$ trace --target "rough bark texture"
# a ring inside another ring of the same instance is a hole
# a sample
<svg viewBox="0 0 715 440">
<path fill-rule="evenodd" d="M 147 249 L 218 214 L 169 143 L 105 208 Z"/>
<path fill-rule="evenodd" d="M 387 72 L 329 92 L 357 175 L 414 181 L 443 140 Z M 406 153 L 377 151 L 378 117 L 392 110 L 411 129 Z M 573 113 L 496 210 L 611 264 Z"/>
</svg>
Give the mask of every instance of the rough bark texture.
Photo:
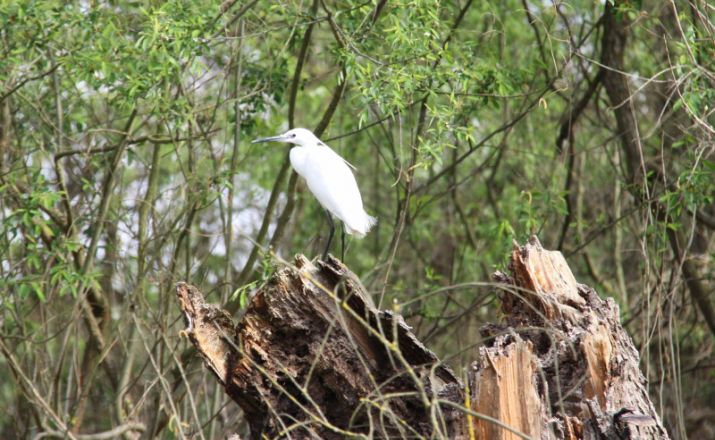
<svg viewBox="0 0 715 440">
<path fill-rule="evenodd" d="M 215 307 L 205 304 L 199 290 L 182 283 L 176 287 L 181 306 L 189 322 L 187 334 L 230 395 L 245 412 L 254 438 L 289 436 L 293 438 L 344 438 L 351 433 L 373 433 L 379 437 L 456 436 L 448 429 L 460 415 L 455 406 L 440 405 L 437 400 L 445 400 L 458 405 L 464 402 L 460 383 L 448 367 L 441 365 L 435 355 L 420 343 L 400 316 L 387 311 L 377 311 L 357 278 L 335 259 L 315 266 L 300 255 L 293 266 L 279 270 L 268 284 L 257 293 L 235 331 L 224 313 Z"/>
<path fill-rule="evenodd" d="M 611 299 L 601 300 L 591 288 L 577 283 L 560 252 L 545 251 L 534 237 L 526 246 L 514 246 L 510 274 L 495 274 L 502 285 L 502 308 L 506 322 L 484 326 L 482 332 L 490 343 L 478 349 L 465 386 L 416 338 L 399 315 L 375 309 L 357 277 L 335 259 L 313 265 L 300 255 L 294 266 L 282 268 L 255 296 L 237 327 L 226 312 L 205 303 L 199 290 L 180 282 L 176 291 L 188 324 L 187 335 L 230 396 L 244 410 L 253 438 L 342 438 L 364 435 L 380 438 L 547 439 L 667 439 L 667 435 L 647 395 L 644 378 L 638 368 L 638 352 L 619 323 L 617 306 Z"/>
<path fill-rule="evenodd" d="M 512 420 L 511 426 L 534 438 L 585 439 L 664 439 L 668 436 L 648 396 L 645 379 L 639 369 L 639 355 L 630 338 L 620 324 L 618 307 L 612 299 L 602 300 L 591 287 L 577 283 L 562 254 L 545 250 L 534 236 L 525 246 L 514 245 L 510 266 L 511 276 L 497 272 L 495 278 L 506 286 L 502 295 L 502 310 L 507 318 L 504 324 L 484 327 L 483 336 L 494 338 L 489 347 L 480 349 L 480 357 L 470 378 L 471 389 L 478 390 L 485 386 L 499 389 L 495 399 L 471 404 L 478 410 L 503 421 Z M 489 427 L 494 433 L 482 438 L 510 439 L 518 436 L 498 427 Z M 523 396 L 516 412 L 509 406 L 512 396 Z M 485 373 L 496 369 L 496 386 L 493 373 Z M 532 418 L 539 414 L 538 424 Z M 538 402 L 534 402 L 534 394 L 538 395 Z"/>
</svg>

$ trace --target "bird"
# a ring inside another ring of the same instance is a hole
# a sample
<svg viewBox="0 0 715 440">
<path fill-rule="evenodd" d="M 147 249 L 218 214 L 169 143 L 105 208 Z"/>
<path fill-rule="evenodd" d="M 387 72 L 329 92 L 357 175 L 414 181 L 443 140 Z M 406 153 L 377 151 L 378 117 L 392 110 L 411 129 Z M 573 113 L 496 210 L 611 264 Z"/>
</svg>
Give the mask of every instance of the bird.
<svg viewBox="0 0 715 440">
<path fill-rule="evenodd" d="M 333 216 L 340 220 L 343 224 L 342 237 L 342 256 L 344 260 L 345 238 L 345 232 L 358 238 L 363 238 L 377 222 L 377 218 L 370 215 L 364 210 L 362 199 L 355 177 L 350 169 L 355 168 L 323 142 L 309 130 L 304 128 L 293 128 L 280 135 L 256 139 L 251 143 L 270 142 L 278 142 L 294 144 L 289 153 L 291 165 L 295 172 L 305 180 L 310 191 L 316 198 L 326 213 L 330 229 L 326 246 L 321 259 L 326 259 L 335 231 Z"/>
</svg>

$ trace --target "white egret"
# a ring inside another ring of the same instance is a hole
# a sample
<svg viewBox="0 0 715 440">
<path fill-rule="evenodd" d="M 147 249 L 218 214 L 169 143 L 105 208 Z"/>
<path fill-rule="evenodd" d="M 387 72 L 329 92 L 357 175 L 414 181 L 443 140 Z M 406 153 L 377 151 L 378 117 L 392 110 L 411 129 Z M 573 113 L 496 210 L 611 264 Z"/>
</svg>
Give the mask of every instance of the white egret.
<svg viewBox="0 0 715 440">
<path fill-rule="evenodd" d="M 310 190 L 325 210 L 329 221 L 330 229 L 327 245 L 323 254 L 323 260 L 327 256 L 334 233 L 335 227 L 332 216 L 336 217 L 343 222 L 343 254 L 344 252 L 344 232 L 362 239 L 376 223 L 377 219 L 367 214 L 364 209 L 361 196 L 355 177 L 350 169 L 351 165 L 318 138 L 309 130 L 302 128 L 294 128 L 281 135 L 257 139 L 253 143 L 274 141 L 295 144 L 290 151 L 290 162 L 297 174 L 304 178 Z"/>
</svg>

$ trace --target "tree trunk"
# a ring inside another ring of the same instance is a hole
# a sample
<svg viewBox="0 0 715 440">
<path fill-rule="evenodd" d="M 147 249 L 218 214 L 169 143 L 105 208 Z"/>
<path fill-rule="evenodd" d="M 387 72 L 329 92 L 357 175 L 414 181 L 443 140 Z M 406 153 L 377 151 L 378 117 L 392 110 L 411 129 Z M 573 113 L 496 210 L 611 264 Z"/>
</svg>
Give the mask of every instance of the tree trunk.
<svg viewBox="0 0 715 440">
<path fill-rule="evenodd" d="M 334 257 L 314 265 L 302 256 L 296 258 L 295 266 L 283 267 L 257 292 L 239 323 L 235 327 L 229 314 L 204 302 L 202 294 L 195 288 L 180 282 L 176 291 L 188 325 L 185 332 L 232 399 L 244 410 L 253 438 L 338 438 L 371 436 L 379 438 L 548 439 L 607 439 L 668 438 L 647 394 L 644 378 L 638 368 L 638 352 L 618 321 L 618 308 L 611 299 L 601 300 L 591 288 L 577 283 L 560 252 L 545 251 L 534 237 L 523 247 L 515 245 L 509 275 L 497 273 L 505 323 L 486 325 L 481 331 L 489 342 L 477 351 L 465 385 L 418 340 L 398 313 L 376 310 L 357 277 Z"/>
</svg>

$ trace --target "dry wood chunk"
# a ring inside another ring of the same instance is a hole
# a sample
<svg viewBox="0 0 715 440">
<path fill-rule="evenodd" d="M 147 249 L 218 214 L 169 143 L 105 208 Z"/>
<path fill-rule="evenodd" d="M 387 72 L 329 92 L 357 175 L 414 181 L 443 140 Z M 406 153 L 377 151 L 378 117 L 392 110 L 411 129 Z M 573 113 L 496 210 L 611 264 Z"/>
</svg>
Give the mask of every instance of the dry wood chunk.
<svg viewBox="0 0 715 440">
<path fill-rule="evenodd" d="M 523 341 L 508 344 L 503 336 L 493 347 L 481 347 L 480 352 L 480 360 L 474 367 L 477 371 L 472 375 L 475 379 L 471 387 L 474 391 L 472 407 L 477 412 L 502 422 L 503 425 L 481 418 L 475 420 L 475 431 L 480 439 L 513 440 L 523 438 L 515 432 L 535 438 L 541 438 L 541 401 L 536 389 L 535 378 L 538 367 L 531 343 Z"/>
</svg>

